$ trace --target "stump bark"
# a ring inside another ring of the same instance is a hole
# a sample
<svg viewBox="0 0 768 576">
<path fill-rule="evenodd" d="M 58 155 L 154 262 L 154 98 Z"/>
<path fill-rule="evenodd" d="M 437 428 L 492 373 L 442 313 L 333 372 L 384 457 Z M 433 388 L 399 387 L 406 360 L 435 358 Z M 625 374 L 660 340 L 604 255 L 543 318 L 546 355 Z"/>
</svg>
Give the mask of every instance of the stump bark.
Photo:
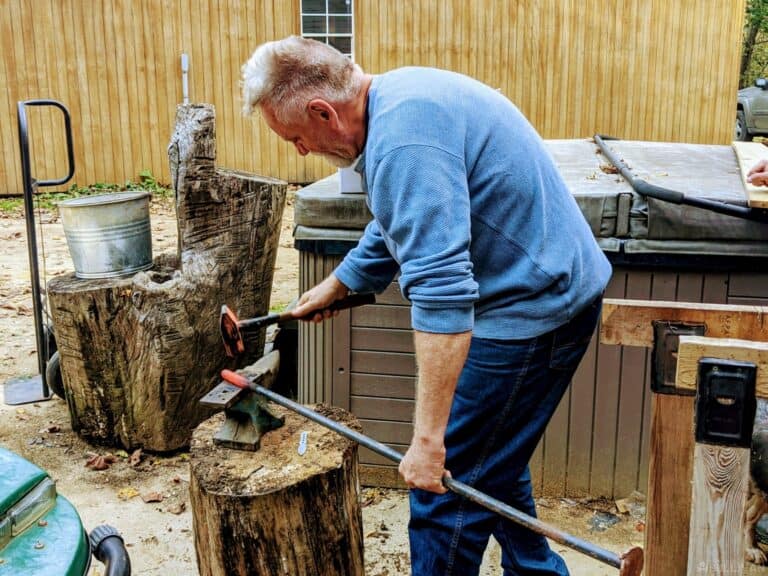
<svg viewBox="0 0 768 576">
<path fill-rule="evenodd" d="M 198 570 L 202 576 L 220 576 L 238 574 L 258 574 L 264 576 L 364 576 L 362 517 L 359 496 L 357 445 L 322 426 L 270 402 L 269 407 L 276 415 L 285 417 L 285 425 L 262 436 L 259 451 L 253 452 L 229 449 L 215 444 L 212 438 L 224 421 L 224 414 L 220 413 L 202 423 L 194 432 L 191 443 L 191 470 L 190 493 Z M 314 410 L 343 424 L 360 429 L 355 417 L 339 408 L 317 405 Z M 302 456 L 298 450 L 303 432 L 306 432 L 306 451 Z"/>
<path fill-rule="evenodd" d="M 256 335 L 238 364 L 226 358 L 219 333 L 219 310 L 225 302 L 241 319 L 267 313 L 286 191 L 284 182 L 215 167 L 215 116 L 211 105 L 183 105 L 177 109 L 176 129 L 168 150 L 175 193 L 179 244 L 177 254 L 156 257 L 152 269 L 128 277 L 83 280 L 71 275 L 51 280 L 48 285 L 51 314 L 61 362 L 62 376 L 74 431 L 93 443 L 168 452 L 188 445 L 194 427 L 212 414 L 198 402 L 219 381 L 219 370 L 248 364 L 262 354 L 265 332 Z"/>
</svg>

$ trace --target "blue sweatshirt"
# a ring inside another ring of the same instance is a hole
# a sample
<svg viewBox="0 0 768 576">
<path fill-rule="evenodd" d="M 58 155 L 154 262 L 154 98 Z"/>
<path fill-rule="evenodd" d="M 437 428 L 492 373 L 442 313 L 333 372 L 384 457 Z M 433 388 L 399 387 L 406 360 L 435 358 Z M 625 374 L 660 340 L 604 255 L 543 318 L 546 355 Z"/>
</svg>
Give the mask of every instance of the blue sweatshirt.
<svg viewBox="0 0 768 576">
<path fill-rule="evenodd" d="M 612 271 L 544 144 L 529 122 L 508 99 L 488 86 L 462 75 L 433 68 L 401 68 L 373 78 L 368 97 L 366 144 L 355 168 L 361 174 L 373 220 L 368 225 L 357 247 L 350 251 L 334 272 L 351 291 L 383 291 L 399 271 L 401 292 L 411 303 L 413 329 L 436 333 L 456 333 L 472 330 L 477 338 L 520 339 L 538 336 L 565 323 L 603 292 Z"/>
</svg>

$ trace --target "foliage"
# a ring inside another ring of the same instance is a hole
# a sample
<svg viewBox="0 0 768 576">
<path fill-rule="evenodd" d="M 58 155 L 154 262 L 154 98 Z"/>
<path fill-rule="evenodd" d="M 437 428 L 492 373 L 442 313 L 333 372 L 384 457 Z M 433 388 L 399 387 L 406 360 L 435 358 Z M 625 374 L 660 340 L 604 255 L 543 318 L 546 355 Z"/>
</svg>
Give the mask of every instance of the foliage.
<svg viewBox="0 0 768 576">
<path fill-rule="evenodd" d="M 751 86 L 756 78 L 765 76 L 768 65 L 768 0 L 748 0 L 745 18 L 739 87 Z"/>
<path fill-rule="evenodd" d="M 73 198 L 98 194 L 130 190 L 143 190 L 151 193 L 153 199 L 166 199 L 173 198 L 174 192 L 169 186 L 161 183 L 156 179 L 150 170 L 143 170 L 139 172 L 137 181 L 128 180 L 123 184 L 98 182 L 84 186 L 74 183 L 65 191 L 41 192 L 35 195 L 35 204 L 39 209 L 54 210 L 59 202 Z M 17 214 L 23 211 L 23 198 L 16 196 L 12 197 L 0 198 L 0 214 Z"/>
</svg>

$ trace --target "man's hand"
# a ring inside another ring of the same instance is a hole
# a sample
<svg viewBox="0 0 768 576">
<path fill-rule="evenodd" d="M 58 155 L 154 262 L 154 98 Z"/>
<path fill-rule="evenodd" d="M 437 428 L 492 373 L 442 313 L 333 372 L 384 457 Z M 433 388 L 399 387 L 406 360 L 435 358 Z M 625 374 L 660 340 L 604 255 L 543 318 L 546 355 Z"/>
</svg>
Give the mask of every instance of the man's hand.
<svg viewBox="0 0 768 576">
<path fill-rule="evenodd" d="M 334 315 L 338 315 L 338 311 L 332 312 L 327 310 L 319 311 L 330 306 L 335 301 L 345 297 L 349 292 L 347 287 L 337 279 L 333 273 L 313 288 L 302 294 L 298 301 L 297 305 L 292 311 L 292 315 L 296 318 L 300 318 L 314 311 L 318 311 L 309 321 L 317 323 Z"/>
<path fill-rule="evenodd" d="M 430 437 L 418 438 L 414 437 L 408 450 L 404 456 L 399 466 L 399 471 L 409 488 L 417 487 L 422 489 L 440 494 L 448 492 L 442 483 L 442 476 L 451 474 L 444 468 L 446 451 L 442 439 L 428 438 Z"/>
<path fill-rule="evenodd" d="M 747 182 L 755 186 L 768 186 L 768 159 L 763 159 L 750 169 L 747 175 Z"/>
</svg>

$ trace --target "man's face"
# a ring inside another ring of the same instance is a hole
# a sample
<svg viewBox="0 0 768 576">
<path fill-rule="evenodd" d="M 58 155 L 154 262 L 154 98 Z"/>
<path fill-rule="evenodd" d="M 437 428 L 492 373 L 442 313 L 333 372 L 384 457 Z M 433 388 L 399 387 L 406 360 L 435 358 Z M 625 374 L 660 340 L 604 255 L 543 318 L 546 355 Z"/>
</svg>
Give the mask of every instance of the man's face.
<svg viewBox="0 0 768 576">
<path fill-rule="evenodd" d="M 344 168 L 352 165 L 357 155 L 354 147 L 345 143 L 344 135 L 337 130 L 327 121 L 318 120 L 310 115 L 300 119 L 286 123 L 279 122 L 271 109 L 265 105 L 262 109 L 262 114 L 271 130 L 284 140 L 293 144 L 300 155 L 305 156 L 311 154 L 320 155 L 333 166 Z"/>
</svg>

